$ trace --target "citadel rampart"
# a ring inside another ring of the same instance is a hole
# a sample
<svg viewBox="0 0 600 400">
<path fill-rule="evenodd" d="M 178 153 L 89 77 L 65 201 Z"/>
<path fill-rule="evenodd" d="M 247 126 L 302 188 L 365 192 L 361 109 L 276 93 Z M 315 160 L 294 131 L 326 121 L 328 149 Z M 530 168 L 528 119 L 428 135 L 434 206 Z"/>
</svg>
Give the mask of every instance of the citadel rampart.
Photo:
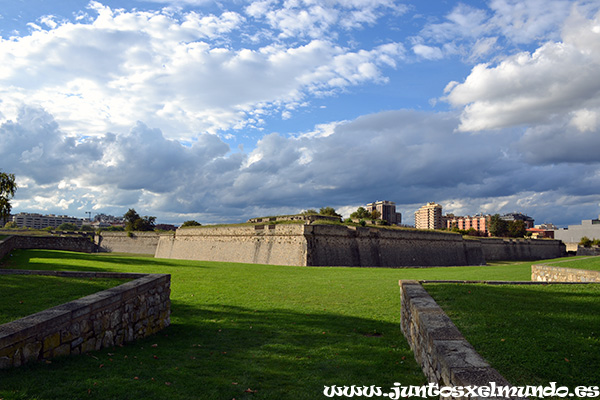
<svg viewBox="0 0 600 400">
<path fill-rule="evenodd" d="M 308 266 L 340 266 L 385 267 L 474 265 L 485 264 L 486 260 L 546 259 L 564 256 L 564 246 L 560 241 L 542 240 L 465 239 L 459 234 L 429 231 L 380 229 L 364 227 L 353 227 L 330 225 L 278 224 L 268 225 L 205 227 L 180 229 L 173 235 L 161 235 L 154 255 L 158 258 L 193 259 L 198 260 Z"/>
<path fill-rule="evenodd" d="M 159 234 L 155 232 L 103 232 L 99 235 L 96 235 L 95 240 L 96 243 L 100 252 L 119 252 L 154 255 L 159 241 Z"/>
</svg>

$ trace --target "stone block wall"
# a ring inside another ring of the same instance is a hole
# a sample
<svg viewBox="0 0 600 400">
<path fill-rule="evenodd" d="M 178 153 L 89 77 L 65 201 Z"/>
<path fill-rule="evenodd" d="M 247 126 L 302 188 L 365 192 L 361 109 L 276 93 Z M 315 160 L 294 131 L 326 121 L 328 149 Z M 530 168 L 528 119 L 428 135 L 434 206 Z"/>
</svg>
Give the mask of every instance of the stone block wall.
<svg viewBox="0 0 600 400">
<path fill-rule="evenodd" d="M 429 231 L 407 230 L 394 230 L 363 227 L 347 227 L 331 225 L 308 225 L 303 227 L 308 249 L 306 265 L 313 266 L 362 266 L 371 267 L 426 266 L 475 265 L 484 264 L 485 260 L 476 257 L 473 251 L 473 257 L 468 257 L 463 238 L 459 234 Z"/>
<path fill-rule="evenodd" d="M 509 382 L 485 361 L 463 336 L 442 309 L 417 281 L 400 280 L 401 300 L 401 328 L 416 358 L 429 382 L 436 383 L 441 386 L 490 386 L 492 381 L 498 386 L 510 386 Z M 469 399 L 477 399 L 480 397 L 469 397 Z"/>
<path fill-rule="evenodd" d="M 579 256 L 600 256 L 600 247 L 596 246 L 588 247 L 579 246 L 579 244 L 576 249 L 576 255 Z"/>
<path fill-rule="evenodd" d="M 91 253 L 96 251 L 96 247 L 91 237 L 71 236 L 31 236 L 13 235 L 0 242 L 0 259 L 7 254 L 13 249 L 41 249 L 58 250 L 82 252 Z"/>
<path fill-rule="evenodd" d="M 231 262 L 253 263 L 283 265 L 306 265 L 306 242 L 304 238 L 303 224 L 280 224 L 278 225 L 230 226 L 220 227 L 205 227 L 178 229 L 175 236 L 161 236 L 155 255 L 158 258 L 167 258 Z"/>
<path fill-rule="evenodd" d="M 122 278 L 132 280 L 113 288 L 63 304 L 0 326 L 0 369 L 19 366 L 25 363 L 37 360 L 72 354 L 78 354 L 118 345 L 148 336 L 170 325 L 170 274 L 140 274 L 118 273 L 6 270 L 0 270 L 0 274 L 36 274 L 71 277 Z"/>
<path fill-rule="evenodd" d="M 532 265 L 532 273 L 531 280 L 537 282 L 596 282 L 600 283 L 600 271 L 585 270 L 553 266 L 545 265 Z"/>
<path fill-rule="evenodd" d="M 154 255 L 158 245 L 160 235 L 155 232 L 103 232 L 95 237 L 95 241 L 100 251 L 105 252 L 118 252 Z"/>
<path fill-rule="evenodd" d="M 399 230 L 331 225 L 278 224 L 272 225 L 205 227 L 180 229 L 173 235 L 161 235 L 154 257 L 164 258 L 306 266 L 337 266 L 382 267 L 480 265 L 489 260 L 521 260 L 555 258 L 564 255 L 564 246 L 560 241 L 540 240 L 465 239 L 459 234 L 433 231 Z"/>
<path fill-rule="evenodd" d="M 490 238 L 482 238 L 480 241 L 485 260 L 488 261 L 510 261 L 533 260 L 556 258 L 561 257 L 566 255 L 566 247 L 560 240 L 538 239 L 512 239 Z"/>
</svg>

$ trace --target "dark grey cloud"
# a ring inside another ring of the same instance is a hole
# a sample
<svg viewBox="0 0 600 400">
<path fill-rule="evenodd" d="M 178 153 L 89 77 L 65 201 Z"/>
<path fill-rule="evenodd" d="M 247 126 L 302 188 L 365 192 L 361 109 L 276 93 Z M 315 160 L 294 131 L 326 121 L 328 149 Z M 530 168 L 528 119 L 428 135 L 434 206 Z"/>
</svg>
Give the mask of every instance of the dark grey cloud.
<svg viewBox="0 0 600 400">
<path fill-rule="evenodd" d="M 190 145 L 167 139 L 162 132 L 139 122 L 125 133 L 110 133 L 94 138 L 67 138 L 50 115 L 39 108 L 23 108 L 17 120 L 0 125 L 0 168 L 14 173 L 25 184 L 14 201 L 27 212 L 39 207 L 54 212 L 81 213 L 88 210 L 120 214 L 132 206 L 144 214 L 183 221 L 193 216 L 206 222 L 240 221 L 253 216 L 289 212 L 324 206 L 343 207 L 384 199 L 395 201 L 401 207 L 412 207 L 430 201 L 447 202 L 447 211 L 476 212 L 545 212 L 539 217 L 547 219 L 552 215 L 582 215 L 600 202 L 600 164 L 596 154 L 585 148 L 584 143 L 596 143 L 592 133 L 575 138 L 549 130 L 507 130 L 475 134 L 455 131 L 461 120 L 455 113 L 431 113 L 408 110 L 388 111 L 337 124 L 328 135 L 285 136 L 273 133 L 264 136 L 250 153 L 232 151 L 227 143 L 215 135 L 202 134 Z M 568 154 L 575 147 L 588 155 L 579 159 Z M 573 211 L 579 197 L 584 205 L 581 212 Z"/>
</svg>

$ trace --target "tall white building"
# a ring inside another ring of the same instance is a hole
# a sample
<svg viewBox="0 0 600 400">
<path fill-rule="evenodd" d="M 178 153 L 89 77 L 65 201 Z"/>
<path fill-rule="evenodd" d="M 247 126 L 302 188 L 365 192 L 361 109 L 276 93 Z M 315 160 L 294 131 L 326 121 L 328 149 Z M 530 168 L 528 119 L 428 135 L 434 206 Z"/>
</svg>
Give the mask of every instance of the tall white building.
<svg viewBox="0 0 600 400">
<path fill-rule="evenodd" d="M 434 202 L 430 202 L 425 205 L 415 212 L 415 227 L 418 229 L 443 229 L 442 212 L 442 206 Z"/>
</svg>

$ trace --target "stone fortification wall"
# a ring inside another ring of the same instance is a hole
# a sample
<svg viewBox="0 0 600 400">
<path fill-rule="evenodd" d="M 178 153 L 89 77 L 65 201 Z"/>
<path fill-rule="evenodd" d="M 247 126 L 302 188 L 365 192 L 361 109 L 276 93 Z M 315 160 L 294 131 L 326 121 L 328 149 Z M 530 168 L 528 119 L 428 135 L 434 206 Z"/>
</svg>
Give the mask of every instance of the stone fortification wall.
<svg viewBox="0 0 600 400">
<path fill-rule="evenodd" d="M 120 252 L 140 254 L 147 254 L 154 255 L 158 245 L 160 235 L 155 232 L 103 232 L 95 237 L 95 241 L 99 248 L 99 251 L 110 252 Z"/>
<path fill-rule="evenodd" d="M 41 249 L 58 250 L 82 252 L 90 253 L 96 251 L 96 247 L 91 238 L 76 236 L 77 237 L 69 236 L 64 237 L 60 236 L 29 236 L 13 235 L 0 242 L 0 259 L 9 254 L 12 249 Z"/>
<path fill-rule="evenodd" d="M 415 356 L 429 382 L 436 383 L 441 386 L 490 386 L 492 381 L 498 386 L 510 386 L 509 382 L 488 363 L 472 346 L 464 337 L 450 319 L 435 301 L 417 281 L 400 281 L 401 301 L 401 328 Z M 476 400 L 481 397 L 469 397 Z"/>
<path fill-rule="evenodd" d="M 545 265 L 532 265 L 532 273 L 531 280 L 535 282 L 596 282 L 600 283 L 600 271 L 585 270 L 553 266 Z"/>
<path fill-rule="evenodd" d="M 137 274 L 115 273 L 0 270 L 0 274 L 36 274 L 81 277 L 101 277 L 135 279 L 122 285 L 75 300 L 0 326 L 0 369 L 4 368 L 17 367 L 27 362 L 71 354 L 78 354 L 118 345 L 148 336 L 168 326 L 170 322 L 170 275 L 162 274 Z"/>
<path fill-rule="evenodd" d="M 175 236 L 161 236 L 155 255 L 158 258 L 169 258 L 211 261 L 238 262 L 283 265 L 306 265 L 306 243 L 303 233 L 304 225 L 294 224 L 281 224 L 277 225 L 233 226 L 219 227 L 203 227 L 178 229 Z"/>
<path fill-rule="evenodd" d="M 353 227 L 330 225 L 277 224 L 272 225 L 205 227 L 178 229 L 174 236 L 161 236 L 155 254 L 156 258 L 167 258 L 307 266 L 352 266 L 375 267 L 482 265 L 488 260 L 522 260 L 554 258 L 564 255 L 564 245 L 554 240 L 541 240 L 465 239 L 459 234 L 430 231 L 380 229 L 365 227 Z"/>
<path fill-rule="evenodd" d="M 307 266 L 370 266 L 379 267 L 424 266 L 477 265 L 485 263 L 481 252 L 477 252 L 476 243 L 467 243 L 459 234 L 410 230 L 393 230 L 362 227 L 343 227 L 331 225 L 312 225 L 303 227 L 307 243 Z"/>
<path fill-rule="evenodd" d="M 589 247 L 577 246 L 576 253 L 577 256 L 600 256 L 600 247 L 595 246 Z"/>
<path fill-rule="evenodd" d="M 489 238 L 482 238 L 480 240 L 484 257 L 486 261 L 496 261 L 500 260 L 507 261 L 532 260 L 546 259 L 562 257 L 566 255 L 566 249 L 564 244 L 560 240 L 537 239 L 511 239 Z"/>
</svg>

